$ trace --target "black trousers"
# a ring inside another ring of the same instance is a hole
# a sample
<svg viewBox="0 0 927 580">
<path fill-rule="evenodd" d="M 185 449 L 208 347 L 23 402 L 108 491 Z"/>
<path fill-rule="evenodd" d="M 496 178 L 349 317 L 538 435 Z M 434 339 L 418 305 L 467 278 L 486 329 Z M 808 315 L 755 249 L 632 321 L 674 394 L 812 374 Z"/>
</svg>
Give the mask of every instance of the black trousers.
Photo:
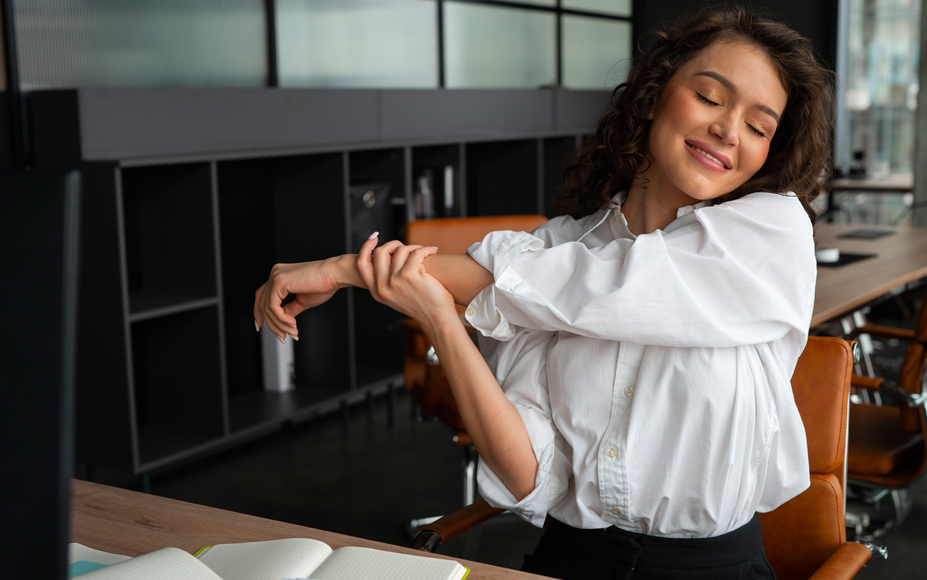
<svg viewBox="0 0 927 580">
<path fill-rule="evenodd" d="M 625 531 L 615 527 L 604 529 L 576 529 L 553 519 L 534 553 L 526 557 L 522 570 L 565 580 L 654 580 L 659 579 L 730 580 L 775 579 L 775 574 L 766 559 L 758 516 L 754 517 L 748 524 L 724 535 L 710 538 L 679 539 L 649 536 Z"/>
</svg>

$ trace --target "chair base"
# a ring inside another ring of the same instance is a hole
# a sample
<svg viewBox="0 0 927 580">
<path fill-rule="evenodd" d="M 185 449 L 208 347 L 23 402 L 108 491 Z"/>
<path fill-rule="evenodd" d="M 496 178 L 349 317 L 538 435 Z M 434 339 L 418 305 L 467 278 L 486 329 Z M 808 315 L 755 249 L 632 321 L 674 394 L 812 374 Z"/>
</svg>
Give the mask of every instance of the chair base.
<svg viewBox="0 0 927 580">
<path fill-rule="evenodd" d="M 867 506 L 867 511 L 847 511 L 845 517 L 848 539 L 861 542 L 870 542 L 878 538 L 883 537 L 893 529 L 901 525 L 913 510 L 914 498 L 908 489 L 891 489 L 866 487 L 851 482 L 848 488 L 848 498 L 857 500 Z M 886 497 L 891 498 L 891 506 L 888 510 L 882 506 Z"/>
</svg>

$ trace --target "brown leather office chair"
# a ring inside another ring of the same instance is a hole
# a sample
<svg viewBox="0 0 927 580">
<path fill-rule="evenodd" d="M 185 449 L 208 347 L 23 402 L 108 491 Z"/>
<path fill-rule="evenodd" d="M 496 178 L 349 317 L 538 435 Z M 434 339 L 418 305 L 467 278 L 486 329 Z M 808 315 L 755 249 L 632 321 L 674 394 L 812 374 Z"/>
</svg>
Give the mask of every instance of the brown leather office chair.
<svg viewBox="0 0 927 580">
<path fill-rule="evenodd" d="M 809 449 L 811 484 L 808 490 L 771 512 L 760 515 L 767 557 L 779 580 L 852 578 L 871 556 L 873 547 L 853 542 L 846 543 L 844 516 L 846 437 L 851 372 L 854 359 L 850 343 L 841 339 L 826 337 L 811 337 L 798 362 L 792 381 L 793 394 L 805 426 Z M 434 552 L 442 542 L 502 512 L 481 500 L 420 529 L 409 547 Z"/>
<path fill-rule="evenodd" d="M 409 319 L 402 323 L 406 331 L 406 345 L 404 365 L 404 372 L 407 391 L 419 405 L 422 417 L 436 417 L 449 425 L 454 431 L 453 442 L 462 449 L 464 478 L 464 506 L 473 503 L 475 494 L 475 465 L 476 457 L 471 440 L 464 427 L 445 375 L 434 352 L 430 341 L 416 321 Z M 502 230 L 531 231 L 547 221 L 543 215 L 517 215 L 513 216 L 500 216 L 420 220 L 409 223 L 406 228 L 406 244 L 438 246 L 438 253 L 464 253 L 474 243 L 480 241 L 490 232 Z M 458 306 L 459 311 L 463 313 L 464 306 Z"/>
<path fill-rule="evenodd" d="M 867 334 L 874 338 L 893 339 L 906 343 L 899 382 L 853 375 L 852 387 L 882 394 L 878 401 L 894 400 L 896 404 L 851 404 L 848 452 L 848 478 L 853 489 L 865 503 L 874 503 L 886 495 L 891 495 L 895 517 L 868 530 L 868 515 L 854 514 L 857 535 L 864 538 L 880 537 L 892 527 L 901 524 L 910 508 L 904 491 L 923 476 L 927 465 L 927 420 L 925 414 L 924 374 L 927 363 L 927 303 L 921 307 L 915 330 L 873 325 L 861 326 L 855 330 L 854 335 Z"/>
</svg>

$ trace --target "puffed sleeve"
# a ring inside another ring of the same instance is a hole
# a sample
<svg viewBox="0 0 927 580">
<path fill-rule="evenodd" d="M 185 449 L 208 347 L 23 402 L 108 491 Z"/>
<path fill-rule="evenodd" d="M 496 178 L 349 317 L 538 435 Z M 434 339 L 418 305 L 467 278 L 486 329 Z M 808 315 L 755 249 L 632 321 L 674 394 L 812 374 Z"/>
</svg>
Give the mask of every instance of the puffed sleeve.
<svg viewBox="0 0 927 580">
<path fill-rule="evenodd" d="M 526 427 L 538 464 L 534 491 L 518 502 L 501 480 L 484 462 L 480 462 L 477 475 L 480 494 L 493 506 L 510 510 L 535 526 L 541 527 L 550 508 L 565 497 L 571 472 L 571 451 L 552 420 L 547 386 L 546 358 L 548 349 L 555 338 L 555 333 L 521 329 L 516 329 L 517 336 L 504 343 L 489 339 L 480 339 L 481 352 L 509 400 L 519 413 Z"/>
<path fill-rule="evenodd" d="M 811 223 L 796 197 L 758 192 L 737 200 L 695 210 L 673 222 L 668 228 L 631 239 L 620 239 L 592 249 L 576 241 L 549 246 L 542 238 L 521 232 L 494 232 L 469 249 L 470 256 L 493 273 L 495 282 L 482 291 L 467 308 L 467 320 L 485 335 L 505 341 L 513 337 L 516 326 L 545 330 L 565 330 L 588 337 L 674 347 L 725 347 L 776 341 L 792 331 L 807 333 L 813 301 L 816 272 Z"/>
</svg>

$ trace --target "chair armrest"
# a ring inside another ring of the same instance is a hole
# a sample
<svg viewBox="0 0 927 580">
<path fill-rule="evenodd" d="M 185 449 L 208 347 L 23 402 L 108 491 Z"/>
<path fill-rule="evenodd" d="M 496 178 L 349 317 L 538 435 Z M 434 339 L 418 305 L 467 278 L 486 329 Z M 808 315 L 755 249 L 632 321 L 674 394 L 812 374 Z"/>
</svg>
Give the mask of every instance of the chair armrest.
<svg viewBox="0 0 927 580">
<path fill-rule="evenodd" d="M 874 335 L 886 338 L 894 338 L 906 341 L 913 341 L 915 338 L 915 331 L 911 330 L 885 326 L 875 325 L 865 325 L 854 330 L 851 336 L 856 336 L 860 334 L 867 334 Z"/>
<path fill-rule="evenodd" d="M 872 556 L 872 552 L 865 545 L 853 542 L 849 542 L 841 545 L 822 565 L 811 577 L 811 580 L 833 580 L 852 579 L 855 575 Z"/>
<path fill-rule="evenodd" d="M 879 377 L 873 378 L 856 375 L 851 375 L 851 386 L 857 388 L 862 388 L 873 391 L 879 391 L 884 379 Z"/>
<path fill-rule="evenodd" d="M 410 548 L 426 551 L 435 552 L 442 541 L 456 536 L 497 515 L 504 513 L 506 510 L 491 506 L 483 499 L 445 516 L 436 521 L 421 528 L 409 544 Z"/>
<path fill-rule="evenodd" d="M 851 380 L 851 386 L 858 388 L 863 388 L 885 394 L 889 394 L 894 396 L 911 408 L 915 408 L 927 406 L 927 394 L 923 393 L 914 394 L 900 387 L 897 383 L 881 378 L 872 378 L 852 375 Z"/>
</svg>

